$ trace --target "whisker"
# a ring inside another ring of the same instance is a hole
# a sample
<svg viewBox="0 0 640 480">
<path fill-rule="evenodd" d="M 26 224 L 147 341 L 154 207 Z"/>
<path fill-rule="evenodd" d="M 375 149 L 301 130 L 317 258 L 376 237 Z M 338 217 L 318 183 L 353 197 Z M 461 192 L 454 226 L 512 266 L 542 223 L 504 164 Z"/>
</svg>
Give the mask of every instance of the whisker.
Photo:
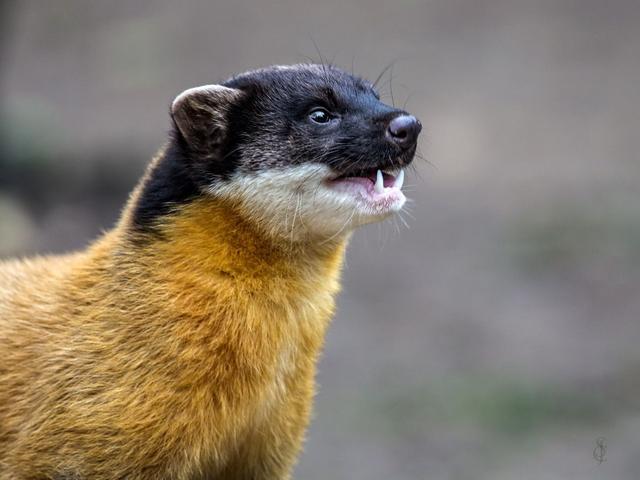
<svg viewBox="0 0 640 480">
<path fill-rule="evenodd" d="M 380 74 L 378 75 L 372 85 L 373 85 L 374 88 L 377 88 L 379 82 L 387 71 L 392 68 L 396 62 L 396 60 L 392 60 L 388 65 L 384 67 Z"/>
<path fill-rule="evenodd" d="M 410 227 L 406 221 L 404 219 L 401 213 L 399 211 L 397 217 L 401 222 L 402 222 L 407 229 L 410 229 Z"/>
<path fill-rule="evenodd" d="M 355 215 L 357 211 L 357 206 L 352 209 L 352 212 L 350 216 L 344 223 L 340 229 L 333 235 L 324 241 L 319 244 L 322 245 L 332 240 L 342 233 L 347 226 L 351 221 Z"/>
</svg>

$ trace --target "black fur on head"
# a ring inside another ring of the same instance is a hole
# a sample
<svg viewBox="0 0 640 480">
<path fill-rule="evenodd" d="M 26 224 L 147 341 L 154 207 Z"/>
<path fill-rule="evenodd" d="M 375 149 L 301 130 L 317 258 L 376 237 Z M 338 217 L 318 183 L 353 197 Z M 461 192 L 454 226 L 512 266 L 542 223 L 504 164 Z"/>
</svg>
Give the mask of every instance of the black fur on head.
<svg viewBox="0 0 640 480">
<path fill-rule="evenodd" d="M 251 72 L 232 78 L 223 85 L 248 93 L 245 107 L 232 111 L 232 128 L 237 128 L 243 157 L 241 169 L 260 169 L 299 163 L 317 162 L 328 164 L 340 175 L 372 168 L 394 169 L 411 162 L 415 149 L 404 150 L 387 140 L 385 133 L 390 120 L 404 112 L 383 104 L 370 83 L 335 67 L 318 65 L 299 65 L 288 67 L 274 67 Z M 316 108 L 325 109 L 330 115 L 330 121 L 321 125 L 309 120 L 309 114 Z"/>
<path fill-rule="evenodd" d="M 134 216 L 137 227 L 148 228 L 158 216 L 165 214 L 174 206 L 188 201 L 239 175 L 316 162 L 329 166 L 335 177 L 356 175 L 373 169 L 396 170 L 410 163 L 415 153 L 415 143 L 402 148 L 388 138 L 389 121 L 407 112 L 385 105 L 370 83 L 333 66 L 306 64 L 259 69 L 233 77 L 222 84 L 194 88 L 184 92 L 172 103 L 171 114 L 174 125 L 172 137 L 164 155 L 157 164 L 142 192 Z"/>
</svg>

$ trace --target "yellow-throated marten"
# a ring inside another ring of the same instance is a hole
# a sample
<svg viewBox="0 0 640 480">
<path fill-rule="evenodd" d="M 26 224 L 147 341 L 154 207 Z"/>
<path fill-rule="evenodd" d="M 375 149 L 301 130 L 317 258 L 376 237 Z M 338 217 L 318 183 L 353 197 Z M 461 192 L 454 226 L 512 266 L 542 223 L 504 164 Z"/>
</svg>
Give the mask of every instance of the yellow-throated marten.
<svg viewBox="0 0 640 480">
<path fill-rule="evenodd" d="M 332 314 L 347 240 L 354 227 L 383 219 L 403 208 L 403 168 L 412 161 L 421 124 L 415 117 L 381 102 L 372 85 L 335 67 L 310 65 L 265 68 L 234 77 L 223 84 L 186 89 L 171 105 L 172 134 L 132 194 L 117 226 L 80 253 L 0 263 L 0 479 L 224 479 L 279 480 L 289 478 L 307 426 L 314 390 L 315 364 Z"/>
</svg>

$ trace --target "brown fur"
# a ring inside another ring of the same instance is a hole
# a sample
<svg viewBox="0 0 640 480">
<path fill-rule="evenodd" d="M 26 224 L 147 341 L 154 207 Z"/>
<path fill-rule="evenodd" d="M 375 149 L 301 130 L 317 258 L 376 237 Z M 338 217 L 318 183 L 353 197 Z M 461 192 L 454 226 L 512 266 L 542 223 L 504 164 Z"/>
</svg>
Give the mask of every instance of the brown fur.
<svg viewBox="0 0 640 480">
<path fill-rule="evenodd" d="M 119 224 L 85 251 L 75 254 L 0 263 L 0 479 L 86 478 L 91 479 L 287 479 L 301 445 L 314 392 L 315 364 L 333 311 L 347 235 L 322 245 L 279 243 L 256 231 L 237 207 L 207 197 L 183 206 L 163 221 L 156 241 L 130 235 L 131 210 L 137 199 L 135 192 Z"/>
</svg>

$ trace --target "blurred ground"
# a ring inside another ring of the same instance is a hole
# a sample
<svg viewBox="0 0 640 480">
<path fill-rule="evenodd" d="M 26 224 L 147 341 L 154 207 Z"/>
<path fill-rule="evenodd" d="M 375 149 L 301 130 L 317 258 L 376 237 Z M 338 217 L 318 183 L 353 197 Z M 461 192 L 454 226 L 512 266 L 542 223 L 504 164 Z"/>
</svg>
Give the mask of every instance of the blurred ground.
<svg viewBox="0 0 640 480">
<path fill-rule="evenodd" d="M 413 201 L 406 223 L 373 226 L 357 233 L 350 248 L 342 296 L 320 368 L 316 415 L 296 479 L 448 479 L 634 479 L 640 477 L 640 168 L 637 143 L 640 132 L 640 3 L 633 1 L 372 0 L 185 2 L 59 0 L 55 3 L 23 0 L 2 4 L 0 188 L 0 254 L 4 256 L 63 251 L 81 247 L 112 224 L 147 160 L 164 141 L 171 98 L 187 87 L 221 80 L 234 73 L 262 65 L 319 59 L 314 41 L 325 57 L 372 79 L 391 61 L 396 61 L 392 78 L 387 75 L 382 91 L 420 117 L 426 127 L 421 150 L 430 163 L 418 161 L 417 170 L 408 181 Z M 606 461 L 599 465 L 591 455 L 601 435 L 608 444 Z"/>
</svg>

